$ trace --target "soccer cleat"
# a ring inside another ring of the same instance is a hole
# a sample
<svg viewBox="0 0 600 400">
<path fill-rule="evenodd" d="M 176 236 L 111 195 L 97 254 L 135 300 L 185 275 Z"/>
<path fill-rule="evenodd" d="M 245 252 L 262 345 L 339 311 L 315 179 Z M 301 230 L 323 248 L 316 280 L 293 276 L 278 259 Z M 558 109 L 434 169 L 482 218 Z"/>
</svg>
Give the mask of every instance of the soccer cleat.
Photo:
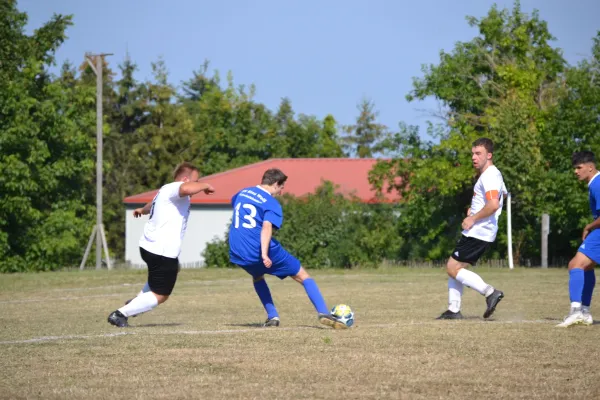
<svg viewBox="0 0 600 400">
<path fill-rule="evenodd" d="M 335 329 L 347 329 L 348 327 L 347 325 L 334 316 L 330 314 L 319 314 L 318 317 L 320 323 L 327 326 L 331 327 Z"/>
<path fill-rule="evenodd" d="M 488 318 L 494 313 L 495 309 L 498 304 L 502 299 L 504 297 L 504 293 L 501 291 L 494 289 L 494 291 L 490 295 L 486 297 L 487 308 L 485 312 L 484 313 L 483 318 Z"/>
<path fill-rule="evenodd" d="M 128 318 L 123 315 L 120 311 L 117 310 L 113 312 L 108 316 L 108 322 L 113 325 L 119 327 L 128 327 Z"/>
<path fill-rule="evenodd" d="M 570 312 L 563 322 L 555 326 L 564 328 L 576 325 L 582 325 L 586 324 L 586 320 L 582 312 L 581 313 L 581 308 L 571 308 Z"/>
<path fill-rule="evenodd" d="M 582 307 L 582 313 L 584 321 L 583 324 L 589 326 L 589 325 L 593 325 L 593 318 L 590 312 L 589 307 Z"/>
<path fill-rule="evenodd" d="M 460 311 L 456 312 L 453 312 L 449 310 L 447 310 L 438 317 L 435 319 L 442 320 L 452 320 L 452 319 L 456 320 L 463 319 L 463 316 Z"/>
<path fill-rule="evenodd" d="M 280 325 L 280 321 L 279 317 L 272 317 L 274 318 L 267 319 L 265 323 L 264 322 L 263 327 L 277 327 Z"/>
<path fill-rule="evenodd" d="M 583 325 L 593 325 L 594 323 L 594 318 L 592 318 L 592 314 L 590 314 L 589 310 L 588 312 L 582 311 L 581 313 L 583 316 Z"/>
</svg>

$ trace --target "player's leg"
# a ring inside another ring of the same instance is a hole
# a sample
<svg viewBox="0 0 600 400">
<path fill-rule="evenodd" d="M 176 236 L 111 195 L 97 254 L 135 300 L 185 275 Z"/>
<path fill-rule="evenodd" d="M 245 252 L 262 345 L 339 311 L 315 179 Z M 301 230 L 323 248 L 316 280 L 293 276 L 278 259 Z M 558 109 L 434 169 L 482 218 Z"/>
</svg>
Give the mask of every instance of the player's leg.
<svg viewBox="0 0 600 400">
<path fill-rule="evenodd" d="M 448 281 L 448 309 L 437 318 L 440 319 L 462 319 L 463 317 L 460 311 L 461 309 L 461 302 L 463 291 L 464 285 L 449 274 Z M 456 269 L 454 265 L 450 264 L 460 263 L 452 258 L 449 258 L 447 265 L 447 270 L 453 269 L 453 271 Z"/>
<path fill-rule="evenodd" d="M 582 295 L 582 312 L 584 319 L 584 323 L 587 325 L 593 325 L 593 318 L 590 310 L 592 297 L 596 282 L 595 271 L 595 267 L 596 263 L 592 264 L 594 265 L 584 271 L 584 285 Z"/>
<path fill-rule="evenodd" d="M 568 267 L 569 273 L 569 295 L 571 304 L 570 311 L 566 318 L 556 327 L 567 327 L 575 325 L 591 325 L 593 320 L 589 312 L 589 308 L 595 284 L 595 277 L 594 268 L 596 264 L 593 260 L 581 251 L 578 251 L 569 263 Z M 584 316 L 583 309 L 584 304 L 586 307 L 586 316 Z"/>
<path fill-rule="evenodd" d="M 593 319 L 590 310 L 592 297 L 596 282 L 595 271 L 595 267 L 600 261 L 600 230 L 593 230 L 586 238 L 578 250 L 590 259 L 593 263 L 588 263 L 584 270 L 584 283 L 582 295 L 582 312 L 586 325 L 593 325 Z"/>
<path fill-rule="evenodd" d="M 492 286 L 488 284 L 476 273 L 467 269 L 469 265 L 474 265 L 483 254 L 489 245 L 489 243 L 478 239 L 462 236 L 447 263 L 447 271 L 449 278 L 453 278 L 459 283 L 475 290 L 485 297 L 487 307 L 483 317 L 488 319 L 493 313 L 497 305 L 502 299 L 504 295 L 502 291 L 497 290 Z M 454 292 L 453 299 L 457 298 L 460 291 L 460 287 L 449 280 L 449 299 L 451 290 Z"/>
<path fill-rule="evenodd" d="M 108 319 L 109 323 L 119 327 L 128 326 L 127 321 L 128 317 L 135 316 L 149 311 L 166 301 L 169 297 L 175 285 L 179 269 L 178 259 L 159 256 L 148 252 L 144 252 L 144 259 L 147 263 L 149 272 L 148 277 L 148 283 L 151 291 L 143 293 L 135 298 L 129 303 L 110 314 Z"/>
<path fill-rule="evenodd" d="M 270 290 L 264 277 L 264 275 L 257 276 L 253 276 L 253 284 L 256 292 L 264 308 L 267 313 L 267 319 L 264 325 L 266 327 L 275 327 L 279 326 L 280 322 L 279 315 L 277 310 L 274 304 Z"/>
<path fill-rule="evenodd" d="M 136 296 L 138 296 L 142 294 L 150 291 L 150 287 L 148 283 L 149 282 L 146 282 L 143 287 L 140 291 Z M 125 304 L 127 304 L 134 298 L 127 300 Z"/>
<path fill-rule="evenodd" d="M 150 288 L 148 283 L 147 281 L 141 290 L 136 296 L 142 295 L 142 294 L 150 291 Z M 134 298 L 129 298 L 131 299 L 126 300 L 125 305 L 129 304 Z M 132 316 L 135 317 L 135 316 L 136 315 Z"/>
<path fill-rule="evenodd" d="M 321 314 L 329 314 L 329 310 L 325 301 L 316 283 L 313 278 L 312 279 L 305 269 L 300 266 L 297 273 L 291 277 L 295 280 L 295 281 L 303 285 L 307 295 L 318 313 Z"/>
<path fill-rule="evenodd" d="M 310 300 L 318 313 L 318 318 L 321 324 L 337 329 L 344 329 L 349 328 L 330 313 L 329 309 L 315 281 L 310 276 L 303 267 L 300 266 L 296 274 L 292 275 L 292 279 L 301 284 L 302 284 Z"/>
</svg>

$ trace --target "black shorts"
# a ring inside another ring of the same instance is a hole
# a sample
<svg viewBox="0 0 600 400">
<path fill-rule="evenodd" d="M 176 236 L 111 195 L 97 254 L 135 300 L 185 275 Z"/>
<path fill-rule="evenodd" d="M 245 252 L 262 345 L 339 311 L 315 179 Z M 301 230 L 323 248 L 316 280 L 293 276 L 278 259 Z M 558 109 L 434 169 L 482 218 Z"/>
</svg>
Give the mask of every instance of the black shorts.
<svg viewBox="0 0 600 400">
<path fill-rule="evenodd" d="M 178 258 L 170 258 L 152 253 L 140 247 L 140 253 L 142 258 L 148 266 L 148 283 L 151 290 L 154 293 L 167 296 L 171 294 L 175 285 L 179 269 L 179 265 Z"/>
<path fill-rule="evenodd" d="M 452 253 L 451 257 L 460 262 L 467 263 L 473 265 L 477 262 L 491 243 L 475 238 L 462 235 L 455 248 Z"/>
</svg>

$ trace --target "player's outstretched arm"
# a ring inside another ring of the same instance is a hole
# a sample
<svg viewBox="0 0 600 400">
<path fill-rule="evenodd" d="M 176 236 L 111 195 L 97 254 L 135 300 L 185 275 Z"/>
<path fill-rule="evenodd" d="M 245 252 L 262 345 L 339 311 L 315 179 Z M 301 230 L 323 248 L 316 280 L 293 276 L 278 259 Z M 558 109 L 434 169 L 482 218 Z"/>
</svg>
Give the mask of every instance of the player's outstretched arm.
<svg viewBox="0 0 600 400">
<path fill-rule="evenodd" d="M 215 192 L 215 189 L 209 183 L 199 182 L 187 182 L 182 184 L 179 188 L 179 196 L 182 197 L 187 196 L 191 196 L 203 192 L 206 194 L 211 194 Z"/>
<path fill-rule="evenodd" d="M 152 202 L 148 202 L 143 208 L 138 208 L 133 211 L 134 218 L 138 218 L 142 216 L 142 215 L 146 215 L 149 214 L 152 206 Z"/>
<path fill-rule="evenodd" d="M 263 262 L 266 268 L 271 268 L 272 262 L 269 257 L 268 254 L 270 242 L 271 241 L 273 228 L 272 227 L 272 223 L 268 221 L 264 221 L 261 231 L 261 254 Z"/>
</svg>

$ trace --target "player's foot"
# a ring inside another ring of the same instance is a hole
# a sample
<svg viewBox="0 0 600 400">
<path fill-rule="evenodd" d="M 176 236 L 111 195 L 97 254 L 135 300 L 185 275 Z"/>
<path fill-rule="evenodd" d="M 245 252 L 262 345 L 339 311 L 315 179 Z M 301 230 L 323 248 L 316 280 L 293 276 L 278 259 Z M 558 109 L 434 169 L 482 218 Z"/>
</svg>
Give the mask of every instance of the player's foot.
<svg viewBox="0 0 600 400">
<path fill-rule="evenodd" d="M 502 299 L 504 297 L 504 293 L 501 291 L 494 289 L 494 291 L 490 295 L 486 297 L 487 308 L 483 316 L 483 318 L 489 318 L 494 312 L 497 305 Z"/>
<path fill-rule="evenodd" d="M 590 312 L 589 307 L 582 307 L 582 313 L 584 320 L 583 324 L 586 325 L 593 325 L 593 318 Z"/>
<path fill-rule="evenodd" d="M 348 327 L 347 325 L 334 316 L 330 314 L 319 314 L 318 317 L 320 323 L 327 326 L 331 327 L 335 329 L 347 329 Z"/>
<path fill-rule="evenodd" d="M 264 322 L 263 327 L 277 327 L 280 325 L 280 321 L 279 317 L 272 317 L 274 318 L 267 319 L 265 323 Z"/>
<path fill-rule="evenodd" d="M 456 312 L 453 312 L 449 310 L 447 310 L 438 317 L 436 319 L 440 320 L 444 320 L 449 319 L 447 320 L 456 319 L 463 319 L 463 316 L 460 311 Z"/>
<path fill-rule="evenodd" d="M 113 325 L 119 327 L 128 327 L 128 318 L 123 315 L 120 311 L 116 310 L 110 314 L 108 318 L 108 322 Z"/>
<path fill-rule="evenodd" d="M 571 308 L 569 315 L 565 318 L 563 322 L 555 326 L 558 327 L 562 327 L 564 328 L 576 325 L 581 325 L 585 324 L 585 318 L 582 312 L 581 313 L 581 308 L 577 307 L 578 308 Z"/>
</svg>

